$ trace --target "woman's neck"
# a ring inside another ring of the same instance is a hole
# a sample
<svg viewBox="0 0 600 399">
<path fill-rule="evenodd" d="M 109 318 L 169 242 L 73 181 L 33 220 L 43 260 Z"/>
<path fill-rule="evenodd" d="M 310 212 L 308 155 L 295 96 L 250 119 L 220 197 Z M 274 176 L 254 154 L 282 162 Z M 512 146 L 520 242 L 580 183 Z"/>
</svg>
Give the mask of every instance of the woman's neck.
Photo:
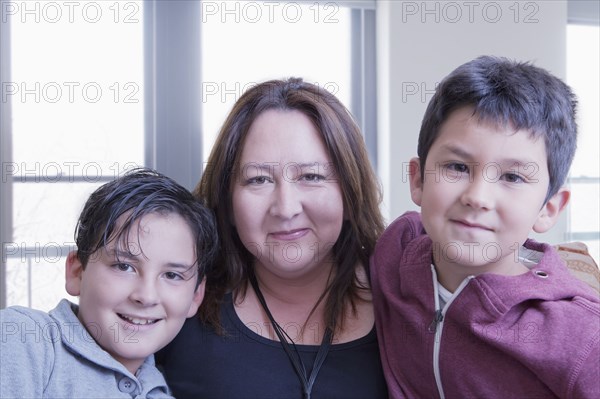
<svg viewBox="0 0 600 399">
<path fill-rule="evenodd" d="M 323 297 L 315 309 L 315 305 L 333 278 L 334 271 L 325 268 L 326 273 L 317 273 L 311 278 L 295 278 L 290 280 L 282 279 L 267 272 L 259 266 L 256 270 L 257 282 L 260 290 L 274 319 L 286 332 L 295 343 L 309 345 L 320 345 L 325 329 L 324 312 L 327 296 Z M 370 291 L 367 290 L 358 294 L 362 300 L 355 301 L 355 314 L 350 306 L 346 306 L 344 322 L 334 334 L 334 343 L 340 343 L 352 341 L 367 335 L 372 329 L 374 324 L 374 317 Z M 237 298 L 234 304 L 235 310 L 239 318 L 248 326 L 252 325 L 254 331 L 266 338 L 277 341 L 278 339 L 272 327 L 269 319 L 250 283 L 247 284 L 245 296 Z M 357 264 L 357 278 L 361 285 L 368 287 L 367 277 L 364 268 Z"/>
<path fill-rule="evenodd" d="M 320 268 L 314 272 L 299 277 L 287 278 L 275 274 L 260 265 L 255 265 L 255 273 L 258 286 L 274 319 L 286 332 L 295 343 L 310 345 L 316 345 L 320 343 L 325 330 L 324 309 L 327 298 L 325 294 L 328 285 L 333 277 L 332 263 L 326 263 L 326 267 Z M 238 299 L 235 304 L 236 312 L 244 323 L 258 323 L 265 328 L 259 334 L 271 339 L 277 340 L 266 312 L 261 305 L 257 295 L 252 286 L 248 283 L 245 296 Z"/>
<path fill-rule="evenodd" d="M 334 276 L 333 263 L 325 263 L 322 267 L 301 276 L 292 276 L 294 277 L 283 276 L 273 273 L 260 265 L 256 265 L 254 270 L 258 284 L 270 308 L 272 302 L 274 306 L 282 306 L 287 309 L 291 307 L 296 308 L 307 307 L 311 310 L 319 299 L 323 296 Z"/>
</svg>

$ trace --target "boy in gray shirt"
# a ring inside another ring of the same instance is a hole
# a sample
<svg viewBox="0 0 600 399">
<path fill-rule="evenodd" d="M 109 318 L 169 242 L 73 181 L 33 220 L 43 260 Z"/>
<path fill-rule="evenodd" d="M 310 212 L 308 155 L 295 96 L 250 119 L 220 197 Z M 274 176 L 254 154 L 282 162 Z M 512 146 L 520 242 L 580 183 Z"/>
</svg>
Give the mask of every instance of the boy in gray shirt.
<svg viewBox="0 0 600 399">
<path fill-rule="evenodd" d="M 178 333 L 186 318 L 194 316 L 204 296 L 204 285 L 200 285 L 206 270 L 213 262 L 217 245 L 217 234 L 213 215 L 184 188 L 168 177 L 147 169 L 137 169 L 99 188 L 90 196 L 80 216 L 75 233 L 77 249 L 69 254 L 66 261 L 66 288 L 68 293 L 79 297 L 79 306 L 63 299 L 50 313 L 15 306 L 0 311 L 0 397 L 71 398 L 131 398 L 138 397 L 157 398 L 170 397 L 170 392 L 162 376 L 154 365 L 153 353 L 165 346 Z"/>
</svg>

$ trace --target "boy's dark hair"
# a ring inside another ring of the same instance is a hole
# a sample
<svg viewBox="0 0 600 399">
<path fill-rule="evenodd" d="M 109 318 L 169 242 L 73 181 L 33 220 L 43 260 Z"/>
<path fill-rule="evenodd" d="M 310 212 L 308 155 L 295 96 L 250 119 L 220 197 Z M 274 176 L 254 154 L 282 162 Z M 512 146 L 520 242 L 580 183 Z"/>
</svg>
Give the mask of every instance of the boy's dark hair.
<svg viewBox="0 0 600 399">
<path fill-rule="evenodd" d="M 533 137 L 543 136 L 545 141 L 549 174 L 550 180 L 546 200 L 556 193 L 564 183 L 576 149 L 577 129 L 575 118 L 577 101 L 573 92 L 565 83 L 545 70 L 528 63 L 516 62 L 500 57 L 482 56 L 458 67 L 440 82 L 425 112 L 420 131 L 417 150 L 421 163 L 421 174 L 423 178 L 426 158 L 431 147 L 438 135 L 440 128 L 454 110 L 466 106 L 474 106 L 474 114 L 481 121 L 504 127 L 509 126 L 517 130 L 528 130 Z"/>
<path fill-rule="evenodd" d="M 90 195 L 79 218 L 75 231 L 75 239 L 77 247 L 77 255 L 84 268 L 93 254 L 115 240 L 126 239 L 132 226 L 145 215 L 157 213 L 163 215 L 174 213 L 180 215 L 189 226 L 196 243 L 195 251 L 198 270 L 198 285 L 212 264 L 217 252 L 218 242 L 216 224 L 213 213 L 200 202 L 186 189 L 170 178 L 150 169 L 138 168 L 130 171 L 115 180 L 103 185 Z"/>
</svg>

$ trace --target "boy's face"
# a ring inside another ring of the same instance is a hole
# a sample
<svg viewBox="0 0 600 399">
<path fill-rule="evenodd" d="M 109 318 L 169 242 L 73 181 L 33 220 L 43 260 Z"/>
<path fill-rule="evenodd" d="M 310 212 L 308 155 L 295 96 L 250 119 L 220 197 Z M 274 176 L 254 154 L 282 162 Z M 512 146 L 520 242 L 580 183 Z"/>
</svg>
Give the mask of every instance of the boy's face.
<svg viewBox="0 0 600 399">
<path fill-rule="evenodd" d="M 414 202 L 421 207 L 423 223 L 434 244 L 434 261 L 439 274 L 448 281 L 448 276 L 456 277 L 447 288 L 453 289 L 468 275 L 490 272 L 508 275 L 519 274 L 527 270 L 515 258 L 515 251 L 523 244 L 532 228 L 538 232 L 543 232 L 552 227 L 558 215 L 566 204 L 569 194 L 563 189 L 544 204 L 549 182 L 545 144 L 542 137 L 532 138 L 528 131 L 515 131 L 509 127 L 499 128 L 487 123 L 479 123 L 471 107 L 464 107 L 453 112 L 443 125 L 427 156 L 423 183 L 417 159 L 411 160 L 411 194 Z"/>
<path fill-rule="evenodd" d="M 203 298 L 204 284 L 196 290 L 197 274 L 194 237 L 188 225 L 180 215 L 172 213 L 167 215 L 152 213 L 133 223 L 129 233 L 93 254 L 84 270 L 75 253 L 71 253 L 67 259 L 66 284 L 68 293 L 79 296 L 79 318 L 99 345 L 134 373 L 147 357 L 163 347 L 174 338 L 187 318 L 195 314 Z"/>
</svg>

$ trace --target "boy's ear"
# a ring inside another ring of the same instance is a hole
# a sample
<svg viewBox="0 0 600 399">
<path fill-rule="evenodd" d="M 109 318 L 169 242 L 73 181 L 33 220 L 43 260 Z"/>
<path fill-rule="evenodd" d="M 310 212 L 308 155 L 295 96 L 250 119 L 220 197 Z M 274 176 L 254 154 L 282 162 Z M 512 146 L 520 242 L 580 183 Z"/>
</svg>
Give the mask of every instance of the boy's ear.
<svg viewBox="0 0 600 399">
<path fill-rule="evenodd" d="M 202 302 L 205 294 L 206 278 L 204 278 L 202 282 L 199 285 L 194 293 L 194 296 L 187 315 L 186 317 L 188 318 L 192 317 L 196 314 L 198 309 Z"/>
<path fill-rule="evenodd" d="M 421 206 L 423 188 L 423 184 L 421 176 L 420 159 L 415 157 L 410 160 L 409 165 L 409 178 L 411 198 L 416 205 Z"/>
<path fill-rule="evenodd" d="M 80 295 L 81 281 L 83 270 L 83 266 L 79 259 L 77 255 L 77 251 L 74 250 L 69 253 L 66 260 L 65 276 L 66 280 L 66 290 L 70 295 L 75 296 Z"/>
<path fill-rule="evenodd" d="M 559 191 L 550 198 L 542 208 L 539 213 L 533 228 L 534 231 L 538 233 L 544 233 L 554 226 L 560 214 L 566 206 L 570 197 L 570 190 L 564 187 L 562 187 Z"/>
</svg>

